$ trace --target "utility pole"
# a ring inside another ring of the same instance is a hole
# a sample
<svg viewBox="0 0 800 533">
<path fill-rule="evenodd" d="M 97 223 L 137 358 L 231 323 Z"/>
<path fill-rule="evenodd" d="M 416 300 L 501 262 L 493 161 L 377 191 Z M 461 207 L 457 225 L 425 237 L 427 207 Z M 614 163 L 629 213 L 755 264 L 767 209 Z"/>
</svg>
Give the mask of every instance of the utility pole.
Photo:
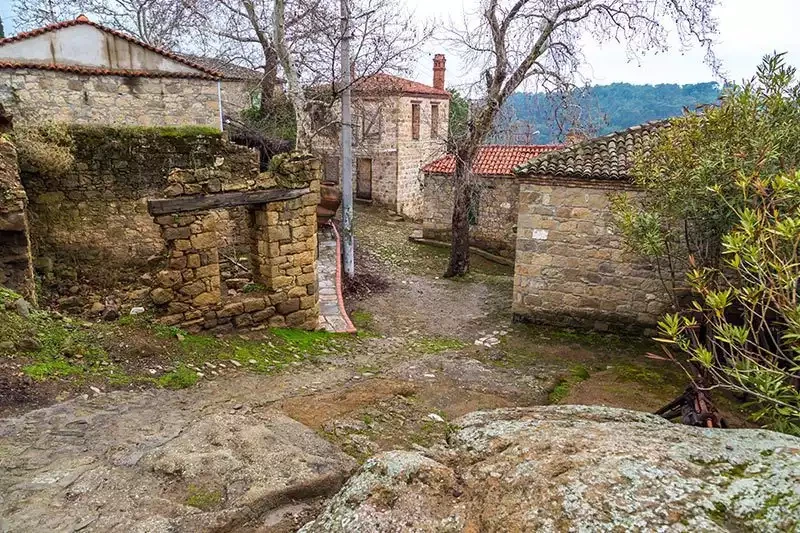
<svg viewBox="0 0 800 533">
<path fill-rule="evenodd" d="M 354 252 L 353 225 L 353 178 L 351 96 L 350 55 L 350 36 L 349 21 L 350 17 L 348 0 L 340 0 L 341 20 L 341 81 L 342 85 L 341 106 L 341 158 L 342 170 L 341 174 L 343 223 L 343 254 L 344 272 L 351 279 L 354 275 Z"/>
</svg>

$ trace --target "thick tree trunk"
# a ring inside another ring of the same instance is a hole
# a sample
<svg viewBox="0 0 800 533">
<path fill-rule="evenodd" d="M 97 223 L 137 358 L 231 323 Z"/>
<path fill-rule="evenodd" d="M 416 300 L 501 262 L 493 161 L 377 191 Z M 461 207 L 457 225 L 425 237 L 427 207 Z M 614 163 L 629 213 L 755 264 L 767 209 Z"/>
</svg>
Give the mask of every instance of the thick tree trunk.
<svg viewBox="0 0 800 533">
<path fill-rule="evenodd" d="M 265 59 L 265 74 L 261 84 L 261 96 L 259 112 L 261 118 L 268 118 L 272 116 L 275 111 L 275 91 L 277 83 L 277 75 L 278 59 L 275 50 L 270 46 L 263 49 Z"/>
<path fill-rule="evenodd" d="M 472 193 L 471 167 L 477 148 L 472 146 L 471 141 L 456 151 L 456 167 L 454 175 L 454 200 L 452 220 L 452 235 L 450 261 L 444 277 L 464 276 L 469 270 L 469 249 L 470 245 L 469 228 L 469 212 Z"/>
</svg>

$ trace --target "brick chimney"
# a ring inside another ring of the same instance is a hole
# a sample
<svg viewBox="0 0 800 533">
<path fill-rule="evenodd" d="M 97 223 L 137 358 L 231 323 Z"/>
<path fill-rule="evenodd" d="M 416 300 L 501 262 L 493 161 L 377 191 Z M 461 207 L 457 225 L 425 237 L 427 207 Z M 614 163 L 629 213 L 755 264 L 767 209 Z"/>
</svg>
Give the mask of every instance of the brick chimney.
<svg viewBox="0 0 800 533">
<path fill-rule="evenodd" d="M 444 90 L 445 82 L 445 64 L 446 60 L 444 54 L 435 54 L 433 61 L 433 88 Z"/>
</svg>

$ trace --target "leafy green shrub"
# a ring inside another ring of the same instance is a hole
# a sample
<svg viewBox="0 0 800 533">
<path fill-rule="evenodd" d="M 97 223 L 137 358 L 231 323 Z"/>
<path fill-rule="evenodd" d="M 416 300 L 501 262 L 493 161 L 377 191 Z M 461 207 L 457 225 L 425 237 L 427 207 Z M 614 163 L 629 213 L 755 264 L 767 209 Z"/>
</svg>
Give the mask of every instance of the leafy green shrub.
<svg viewBox="0 0 800 533">
<path fill-rule="evenodd" d="M 56 177 L 63 175 L 71 169 L 74 163 L 74 155 L 75 145 L 66 124 L 51 122 L 46 122 L 38 125 L 22 126 L 15 129 L 15 136 L 19 160 L 22 167 L 26 167 L 34 170 L 45 176 Z"/>
<path fill-rule="evenodd" d="M 795 69 L 784 64 L 783 53 L 765 57 L 752 81 L 727 87 L 719 106 L 673 120 L 650 150 L 635 163 L 636 183 L 643 192 L 634 198 L 619 196 L 611 203 L 616 222 L 630 248 L 655 263 L 678 312 L 665 316 L 659 325 L 662 342 L 687 354 L 692 368 L 688 373 L 702 389 L 721 387 L 750 397 L 756 407 L 755 418 L 778 430 L 800 434 L 800 306 L 798 302 L 798 281 L 800 277 L 800 174 L 800 90 Z M 679 360 L 667 349 L 670 359 Z"/>
<path fill-rule="evenodd" d="M 689 276 L 690 284 L 698 299 L 693 302 L 694 314 L 669 314 L 658 325 L 665 338 L 661 341 L 673 345 L 690 355 L 692 361 L 713 378 L 713 382 L 726 388 L 752 397 L 756 406 L 755 419 L 768 421 L 776 430 L 800 435 L 800 307 L 797 297 L 800 283 L 800 172 L 787 176 L 763 177 L 741 175 L 736 182 L 747 205 L 741 208 L 731 206 L 739 221 L 722 240 L 725 269 L 702 268 L 692 271 Z M 708 333 L 701 338 L 699 324 L 704 324 Z"/>
</svg>

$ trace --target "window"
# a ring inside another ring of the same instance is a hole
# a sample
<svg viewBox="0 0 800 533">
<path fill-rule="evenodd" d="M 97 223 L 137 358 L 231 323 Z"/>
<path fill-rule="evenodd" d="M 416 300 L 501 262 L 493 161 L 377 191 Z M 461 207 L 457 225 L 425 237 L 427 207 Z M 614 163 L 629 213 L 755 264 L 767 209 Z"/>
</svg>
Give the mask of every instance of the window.
<svg viewBox="0 0 800 533">
<path fill-rule="evenodd" d="M 361 118 L 362 141 L 380 141 L 381 137 L 382 123 L 382 115 L 379 110 L 372 112 L 366 111 L 364 115 Z"/>
<path fill-rule="evenodd" d="M 420 103 L 412 103 L 412 139 L 416 140 L 420 139 Z"/>
<path fill-rule="evenodd" d="M 431 139 L 436 139 L 438 137 L 439 119 L 439 107 L 438 103 L 432 103 L 431 106 L 430 134 Z"/>
<path fill-rule="evenodd" d="M 325 181 L 336 183 L 340 183 L 340 161 L 338 157 L 328 155 L 324 159 L 324 169 Z"/>
</svg>

